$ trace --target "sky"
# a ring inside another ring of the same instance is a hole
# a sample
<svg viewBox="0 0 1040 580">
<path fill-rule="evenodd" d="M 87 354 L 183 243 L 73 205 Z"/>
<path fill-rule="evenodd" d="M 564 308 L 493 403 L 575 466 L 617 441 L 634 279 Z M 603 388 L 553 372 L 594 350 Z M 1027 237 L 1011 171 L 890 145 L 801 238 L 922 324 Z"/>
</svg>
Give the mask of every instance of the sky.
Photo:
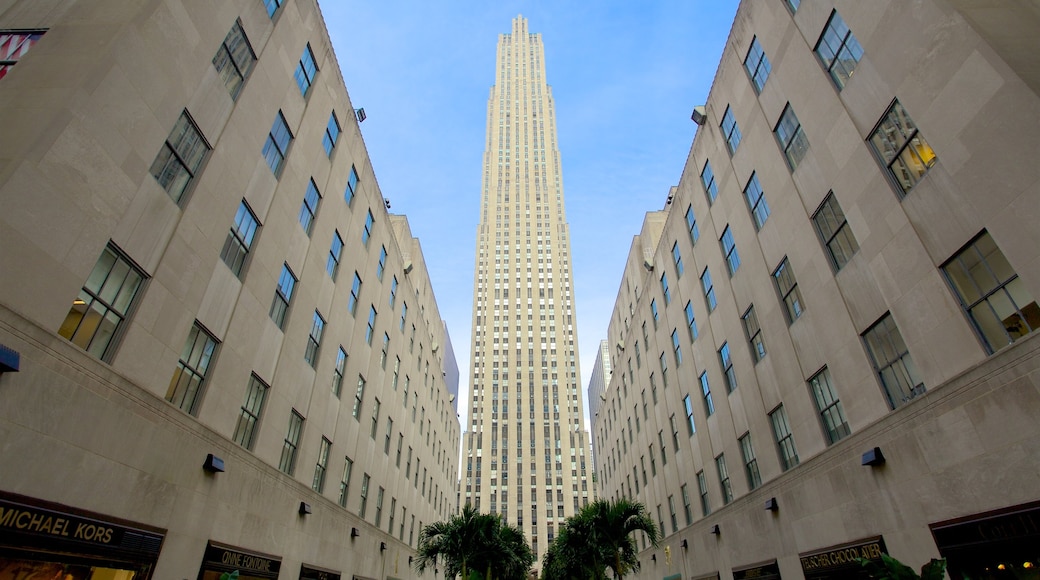
<svg viewBox="0 0 1040 580">
<path fill-rule="evenodd" d="M 368 115 L 360 128 L 381 190 L 392 205 L 390 212 L 407 215 L 412 232 L 420 241 L 441 315 L 446 320 L 461 376 L 459 413 L 464 431 L 468 426 L 473 284 L 488 95 L 494 80 L 498 34 L 510 32 L 512 19 L 521 14 L 528 19 L 529 31 L 543 35 L 546 75 L 555 100 L 565 208 L 570 230 L 581 391 L 588 423 L 587 387 L 600 341 L 605 338 L 632 239 L 640 230 L 645 212 L 663 209 L 670 186 L 677 185 L 696 131 L 690 116 L 694 105 L 705 104 L 739 0 L 651 0 L 647 2 L 572 0 L 455 0 L 436 2 L 413 0 L 320 0 L 320 4 L 351 101 Z"/>
</svg>

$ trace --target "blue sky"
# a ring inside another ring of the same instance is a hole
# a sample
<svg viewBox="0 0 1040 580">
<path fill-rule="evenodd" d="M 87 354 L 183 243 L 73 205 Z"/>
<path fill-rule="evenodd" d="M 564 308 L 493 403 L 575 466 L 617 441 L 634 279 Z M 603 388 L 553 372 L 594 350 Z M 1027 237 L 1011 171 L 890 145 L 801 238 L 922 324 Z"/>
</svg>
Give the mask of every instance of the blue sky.
<svg viewBox="0 0 1040 580">
<path fill-rule="evenodd" d="M 690 116 L 693 106 L 705 103 L 739 0 L 586 1 L 501 1 L 453 0 L 449 2 L 324 0 L 321 6 L 353 105 L 367 111 L 362 131 L 381 190 L 392 203 L 391 212 L 407 214 L 413 232 L 421 242 L 442 317 L 447 321 L 461 374 L 460 399 L 468 402 L 473 273 L 488 92 L 494 80 L 497 37 L 510 31 L 512 18 L 520 14 L 528 19 L 530 32 L 542 33 L 547 76 L 555 101 L 565 203 L 571 235 L 573 276 L 583 396 L 600 340 L 605 338 L 628 250 L 646 211 L 662 209 L 670 186 L 677 184 L 696 130 Z M 466 429 L 465 403 L 458 407 Z"/>
</svg>

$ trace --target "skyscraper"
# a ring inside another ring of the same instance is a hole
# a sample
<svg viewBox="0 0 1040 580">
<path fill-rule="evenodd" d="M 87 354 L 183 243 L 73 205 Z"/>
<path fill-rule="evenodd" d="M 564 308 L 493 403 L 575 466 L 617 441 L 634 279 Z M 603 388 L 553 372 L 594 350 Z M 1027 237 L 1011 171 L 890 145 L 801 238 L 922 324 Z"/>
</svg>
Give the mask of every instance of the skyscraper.
<svg viewBox="0 0 1040 580">
<path fill-rule="evenodd" d="M 590 492 L 586 476 L 587 441 L 583 421 L 571 283 L 570 255 L 553 100 L 546 79 L 541 35 L 529 33 L 526 19 L 519 16 L 512 21 L 512 32 L 500 35 L 497 50 L 496 85 L 491 88 L 487 115 L 487 134 L 474 285 L 470 426 L 466 442 L 466 481 L 461 500 L 485 512 L 498 513 L 525 531 L 536 556 L 549 545 L 559 524 L 588 500 Z"/>
</svg>

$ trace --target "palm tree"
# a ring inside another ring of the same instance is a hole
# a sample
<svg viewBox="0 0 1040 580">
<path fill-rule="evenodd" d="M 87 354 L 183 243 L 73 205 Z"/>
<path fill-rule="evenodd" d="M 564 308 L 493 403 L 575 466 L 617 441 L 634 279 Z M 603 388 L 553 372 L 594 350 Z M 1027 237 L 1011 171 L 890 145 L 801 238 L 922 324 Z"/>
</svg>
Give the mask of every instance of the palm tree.
<svg viewBox="0 0 1040 580">
<path fill-rule="evenodd" d="M 568 519 L 547 553 L 543 569 L 545 580 L 560 580 L 574 578 L 604 579 L 607 567 L 612 570 L 616 579 L 621 580 L 628 571 L 640 568 L 633 532 L 645 532 L 652 546 L 657 547 L 659 540 L 659 531 L 643 504 L 623 498 L 615 501 L 601 499 L 587 505 L 577 514 Z"/>
<path fill-rule="evenodd" d="M 417 556 L 413 563 L 414 569 L 421 574 L 428 566 L 436 565 L 439 558 L 445 570 L 445 578 L 452 578 L 461 574 L 463 580 L 469 580 L 471 570 L 486 571 L 488 580 L 523 580 L 534 561 L 533 555 L 521 530 L 503 522 L 500 516 L 480 513 L 467 503 L 462 512 L 445 522 L 436 522 L 423 527 L 420 532 Z"/>
</svg>

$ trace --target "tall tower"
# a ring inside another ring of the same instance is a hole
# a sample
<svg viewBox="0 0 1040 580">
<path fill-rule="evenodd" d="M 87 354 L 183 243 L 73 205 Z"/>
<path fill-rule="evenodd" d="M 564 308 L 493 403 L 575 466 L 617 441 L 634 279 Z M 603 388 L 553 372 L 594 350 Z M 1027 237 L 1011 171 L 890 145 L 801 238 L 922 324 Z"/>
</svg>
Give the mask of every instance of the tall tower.
<svg viewBox="0 0 1040 580">
<path fill-rule="evenodd" d="M 572 289 L 568 225 L 566 220 L 553 99 L 546 81 L 541 35 L 528 33 L 527 20 L 518 15 L 512 22 L 512 33 L 499 35 L 495 86 L 490 91 L 474 286 L 470 425 L 466 440 L 466 480 L 462 500 L 485 512 L 498 513 L 524 530 L 536 554 L 544 553 L 562 522 L 588 501 L 590 492 L 586 469 L 588 446 L 583 420 Z"/>
</svg>

